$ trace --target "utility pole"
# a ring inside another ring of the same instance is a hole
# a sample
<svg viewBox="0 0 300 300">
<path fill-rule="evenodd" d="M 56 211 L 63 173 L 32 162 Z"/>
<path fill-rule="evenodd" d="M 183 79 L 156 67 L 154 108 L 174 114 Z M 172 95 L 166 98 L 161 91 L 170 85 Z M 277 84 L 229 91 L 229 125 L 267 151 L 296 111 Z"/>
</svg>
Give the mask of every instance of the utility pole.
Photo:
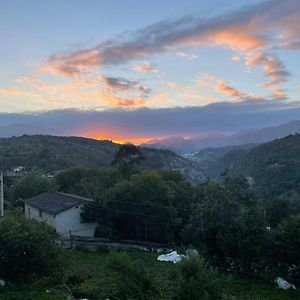
<svg viewBox="0 0 300 300">
<path fill-rule="evenodd" d="M 0 179 L 0 217 L 3 217 L 4 215 L 4 197 L 3 182 L 3 173 L 1 170 Z"/>
</svg>

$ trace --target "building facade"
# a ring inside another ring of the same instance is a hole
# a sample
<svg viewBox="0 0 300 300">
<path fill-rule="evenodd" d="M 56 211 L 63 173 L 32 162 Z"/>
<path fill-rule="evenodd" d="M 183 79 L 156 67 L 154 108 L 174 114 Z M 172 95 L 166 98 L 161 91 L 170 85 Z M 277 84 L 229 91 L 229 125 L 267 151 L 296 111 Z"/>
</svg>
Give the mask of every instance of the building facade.
<svg viewBox="0 0 300 300">
<path fill-rule="evenodd" d="M 27 219 L 34 219 L 40 221 L 44 221 L 55 229 L 57 233 L 63 236 L 69 235 L 71 234 L 80 236 L 93 237 L 98 223 L 90 223 L 82 222 L 81 215 L 84 205 L 88 202 L 93 200 L 74 195 L 56 192 L 46 192 L 31 198 L 25 201 L 24 209 L 25 215 Z"/>
</svg>

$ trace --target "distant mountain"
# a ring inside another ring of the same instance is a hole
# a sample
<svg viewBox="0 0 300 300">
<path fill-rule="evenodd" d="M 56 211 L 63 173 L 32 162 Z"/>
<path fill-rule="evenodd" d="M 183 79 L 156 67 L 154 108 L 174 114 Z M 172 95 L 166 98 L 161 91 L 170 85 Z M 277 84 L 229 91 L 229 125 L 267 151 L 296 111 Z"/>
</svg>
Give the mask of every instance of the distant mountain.
<svg viewBox="0 0 300 300">
<path fill-rule="evenodd" d="M 198 136 L 190 138 L 185 138 L 181 136 L 173 136 L 161 139 L 151 140 L 145 143 L 140 146 L 151 148 L 160 149 L 168 149 L 182 155 L 194 153 L 200 149 L 208 147 L 218 147 L 226 145 L 226 141 L 228 137 L 224 135 L 216 133 L 213 133 L 208 135 Z"/>
<path fill-rule="evenodd" d="M 29 170 L 39 170 L 46 173 L 54 172 L 60 170 L 73 166 L 100 167 L 109 167 L 114 157 L 120 146 L 110 141 L 100 141 L 92 139 L 76 137 L 64 137 L 41 135 L 24 135 L 20 137 L 0 138 L 0 165 L 3 170 L 10 170 L 17 166 L 22 166 Z M 178 170 L 190 180 L 195 181 L 203 179 L 203 175 L 198 168 L 198 164 L 192 161 L 186 159 L 168 150 L 163 150 L 140 148 L 141 151 L 145 158 L 140 165 L 140 169 L 155 169 Z"/>
<path fill-rule="evenodd" d="M 216 133 L 193 137 L 189 138 L 185 138 L 181 136 L 170 137 L 162 139 L 153 140 L 142 145 L 145 147 L 149 147 L 159 149 L 169 149 L 181 155 L 191 154 L 205 148 L 220 147 L 224 147 L 236 145 L 251 144 L 258 144 L 274 140 L 300 131 L 300 120 L 296 120 L 282 125 L 256 130 L 250 130 L 236 133 L 228 136 Z"/>
<path fill-rule="evenodd" d="M 242 144 L 263 143 L 277 139 L 282 138 L 291 134 L 300 133 L 300 120 L 296 120 L 277 126 L 260 129 L 260 130 L 240 135 L 234 135 L 229 138 L 232 140 L 233 144 Z"/>
<path fill-rule="evenodd" d="M 55 130 L 46 128 L 39 126 L 28 124 L 8 124 L 10 125 L 0 126 L 0 138 L 3 137 L 21 136 L 25 134 L 27 135 L 48 134 L 57 134 L 59 133 Z"/>
<path fill-rule="evenodd" d="M 262 198 L 269 199 L 289 193 L 297 194 L 300 198 L 300 134 L 290 135 L 289 136 L 256 146 L 250 145 L 231 147 L 216 149 L 211 149 L 203 150 L 198 153 L 199 157 L 198 162 L 201 168 L 210 176 L 216 179 L 220 178 L 220 174 L 225 171 L 230 175 L 242 175 L 250 178 L 254 189 Z"/>
</svg>

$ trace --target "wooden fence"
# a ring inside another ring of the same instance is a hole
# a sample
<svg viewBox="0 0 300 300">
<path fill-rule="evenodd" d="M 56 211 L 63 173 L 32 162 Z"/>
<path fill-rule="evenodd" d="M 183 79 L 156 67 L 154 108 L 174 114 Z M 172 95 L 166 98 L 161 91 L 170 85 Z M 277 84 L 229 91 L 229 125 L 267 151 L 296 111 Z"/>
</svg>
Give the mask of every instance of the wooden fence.
<svg viewBox="0 0 300 300">
<path fill-rule="evenodd" d="M 82 248 L 94 251 L 98 250 L 100 248 L 104 248 L 120 250 L 133 250 L 158 252 L 171 250 L 165 245 L 159 244 L 139 241 L 125 240 L 113 240 L 106 238 L 98 238 L 86 237 L 74 235 L 70 235 L 70 237 L 66 237 L 62 238 L 62 247 L 64 248 L 71 249 Z"/>
</svg>

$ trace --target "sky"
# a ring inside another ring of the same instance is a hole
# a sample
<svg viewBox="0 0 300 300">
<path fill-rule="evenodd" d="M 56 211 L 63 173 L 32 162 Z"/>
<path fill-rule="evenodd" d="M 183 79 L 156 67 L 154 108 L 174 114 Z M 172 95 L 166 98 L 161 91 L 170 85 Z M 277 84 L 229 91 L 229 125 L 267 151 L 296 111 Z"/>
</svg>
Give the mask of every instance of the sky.
<svg viewBox="0 0 300 300">
<path fill-rule="evenodd" d="M 191 137 L 212 132 L 231 133 L 242 130 L 275 125 L 300 118 L 300 36 L 299 32 L 300 16 L 300 0 L 212 0 L 208 1 L 190 0 L 141 1 L 137 0 L 54 0 L 50 1 L 28 0 L 2 0 L 0 7 L 0 34 L 1 40 L 0 65 L 0 125 L 19 123 L 32 124 L 54 129 L 65 135 L 78 135 L 123 142 L 130 141 L 138 143 L 152 139 L 176 135 Z"/>
</svg>

